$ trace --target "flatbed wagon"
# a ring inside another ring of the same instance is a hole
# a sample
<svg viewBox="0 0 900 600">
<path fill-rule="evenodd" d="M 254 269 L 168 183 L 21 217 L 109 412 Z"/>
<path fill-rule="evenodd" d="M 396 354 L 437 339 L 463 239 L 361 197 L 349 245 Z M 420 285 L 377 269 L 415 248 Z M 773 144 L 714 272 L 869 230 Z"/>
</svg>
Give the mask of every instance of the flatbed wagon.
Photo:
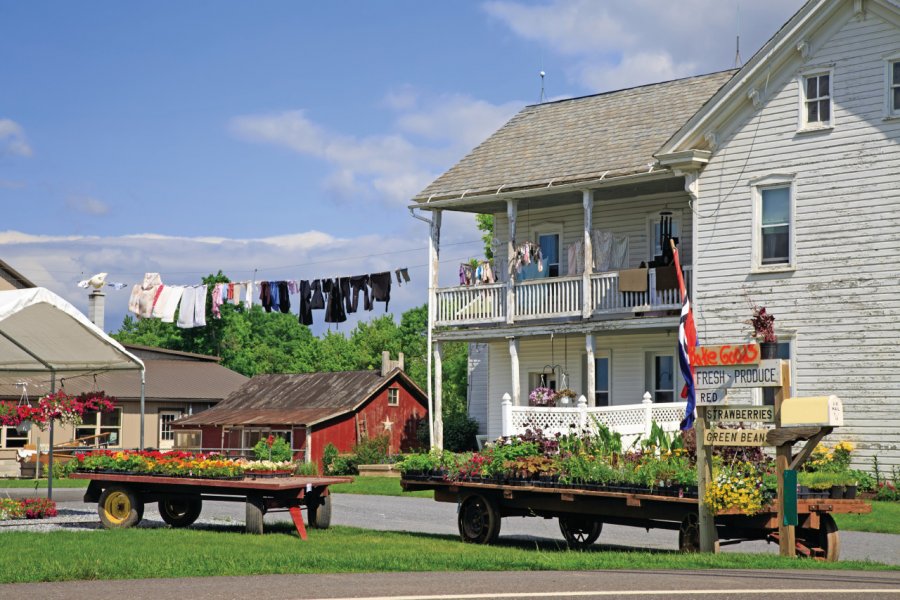
<svg viewBox="0 0 900 600">
<path fill-rule="evenodd" d="M 572 548 L 586 548 L 598 540 L 604 523 L 679 531 L 679 549 L 683 551 L 699 551 L 698 499 L 649 494 L 586 490 L 575 488 L 430 480 L 426 481 L 402 479 L 401 484 L 406 491 L 433 490 L 435 501 L 458 503 L 458 526 L 462 541 L 473 543 L 491 543 L 498 537 L 502 518 L 511 516 L 557 518 L 564 538 Z M 829 561 L 838 561 L 840 546 L 838 529 L 832 515 L 836 513 L 869 513 L 872 507 L 862 500 L 828 499 L 798 500 L 798 524 L 796 532 L 797 555 Z M 778 541 L 778 520 L 776 507 L 772 504 L 756 515 L 745 515 L 733 509 L 718 513 L 715 519 L 717 536 L 716 547 L 753 540 Z"/>
<path fill-rule="evenodd" d="M 328 485 L 352 482 L 350 477 L 324 477 L 248 478 L 230 480 L 107 473 L 74 473 L 69 477 L 91 480 L 84 497 L 84 502 L 97 503 L 101 522 L 105 528 L 126 528 L 136 525 L 143 517 L 145 503 L 157 502 L 162 520 L 174 527 L 187 527 L 200 516 L 203 501 L 221 501 L 244 502 L 246 506 L 246 532 L 263 534 L 263 517 L 267 512 L 288 511 L 301 538 L 307 538 L 301 510 L 306 509 L 308 526 L 321 529 L 329 527 L 331 518 L 331 501 Z"/>
</svg>

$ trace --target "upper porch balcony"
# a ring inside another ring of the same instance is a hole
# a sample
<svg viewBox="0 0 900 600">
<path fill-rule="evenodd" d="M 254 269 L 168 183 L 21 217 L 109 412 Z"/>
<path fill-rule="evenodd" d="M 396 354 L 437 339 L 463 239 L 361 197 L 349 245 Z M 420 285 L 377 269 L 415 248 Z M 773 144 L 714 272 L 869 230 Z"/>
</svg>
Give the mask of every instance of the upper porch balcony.
<svg viewBox="0 0 900 600">
<path fill-rule="evenodd" d="M 681 301 L 678 289 L 657 289 L 657 270 L 652 268 L 647 271 L 646 291 L 621 291 L 619 271 L 589 274 L 588 298 L 585 303 L 585 285 L 583 276 L 546 278 L 505 283 L 483 284 L 436 289 L 436 326 L 476 326 L 492 324 L 514 324 L 549 319 L 621 318 L 641 313 L 681 310 Z M 682 270 L 685 283 L 690 295 L 692 268 L 686 265 Z"/>
</svg>

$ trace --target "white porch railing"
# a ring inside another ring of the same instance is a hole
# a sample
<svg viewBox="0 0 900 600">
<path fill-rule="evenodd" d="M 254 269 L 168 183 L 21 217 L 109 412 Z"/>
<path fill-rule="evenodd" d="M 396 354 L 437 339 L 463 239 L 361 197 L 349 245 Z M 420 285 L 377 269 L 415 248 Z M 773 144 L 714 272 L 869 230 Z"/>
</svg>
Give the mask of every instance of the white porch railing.
<svg viewBox="0 0 900 600">
<path fill-rule="evenodd" d="M 514 286 L 515 301 L 513 323 L 539 319 L 581 317 L 584 303 L 582 277 L 554 277 L 516 282 Z M 493 284 L 453 287 L 436 290 L 437 312 L 435 324 L 439 326 L 470 325 L 506 322 L 507 304 L 506 300 L 507 290 L 505 282 Z M 635 312 L 648 312 L 656 310 L 675 310 L 681 307 L 680 295 L 677 289 L 656 291 L 655 274 L 651 272 L 648 283 L 648 290 L 644 292 L 620 292 L 618 271 L 590 275 L 590 293 L 591 313 L 599 315 L 631 314 Z M 685 283 L 690 294 L 692 286 L 692 270 L 689 266 L 683 268 Z"/>
<path fill-rule="evenodd" d="M 646 312 L 654 310 L 677 308 L 681 306 L 680 293 L 678 289 L 672 289 L 657 291 L 655 284 L 655 273 L 651 269 L 648 285 L 648 289 L 644 292 L 620 292 L 618 272 L 610 272 L 591 275 L 591 293 L 594 313 L 599 314 L 630 312 Z M 692 287 L 692 269 L 689 265 L 682 268 L 686 286 L 690 295 Z"/>
<path fill-rule="evenodd" d="M 516 307 L 516 318 L 522 320 L 576 316 L 581 316 L 583 303 L 582 296 L 582 277 L 559 277 L 528 280 L 517 283 L 515 287 Z"/>
<path fill-rule="evenodd" d="M 437 303 L 436 325 L 459 325 L 502 322 L 506 321 L 506 284 L 495 284 L 459 287 L 440 289 L 436 291 Z"/>
<path fill-rule="evenodd" d="M 524 433 L 526 429 L 540 428 L 546 435 L 564 434 L 586 431 L 596 432 L 595 421 L 606 425 L 610 430 L 622 434 L 623 448 L 629 448 L 639 437 L 649 437 L 651 430 L 651 424 L 655 421 L 664 431 L 671 432 L 678 431 L 686 409 L 686 403 L 653 403 L 651 395 L 647 391 L 644 395 L 642 402 L 637 404 L 603 407 L 588 407 L 584 396 L 580 397 L 577 405 L 570 407 L 541 407 L 513 406 L 509 394 L 505 394 L 501 406 L 501 435 L 506 436 Z"/>
</svg>

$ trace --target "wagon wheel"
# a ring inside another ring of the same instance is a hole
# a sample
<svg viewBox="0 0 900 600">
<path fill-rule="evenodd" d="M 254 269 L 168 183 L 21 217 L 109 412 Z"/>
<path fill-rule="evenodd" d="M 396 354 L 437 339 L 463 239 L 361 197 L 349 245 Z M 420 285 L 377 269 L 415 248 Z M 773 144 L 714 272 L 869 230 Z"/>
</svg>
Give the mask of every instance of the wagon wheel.
<svg viewBox="0 0 900 600">
<path fill-rule="evenodd" d="M 107 488 L 101 493 L 98 503 L 98 512 L 101 522 L 105 528 L 126 528 L 134 526 L 142 520 L 144 505 L 139 496 L 128 486 L 114 485 Z"/>
<path fill-rule="evenodd" d="M 198 495 L 174 495 L 165 497 L 158 502 L 159 512 L 164 522 L 173 527 L 186 527 L 192 524 L 199 517 L 202 507 L 202 498 Z"/>
<path fill-rule="evenodd" d="M 688 513 L 683 519 L 679 531 L 679 551 L 689 553 L 700 552 L 700 535 L 699 518 L 697 513 Z M 719 553 L 719 542 L 717 534 L 714 539 L 714 553 Z"/>
<path fill-rule="evenodd" d="M 245 516 L 245 529 L 246 533 L 255 534 L 262 534 L 264 530 L 264 517 L 266 510 L 265 503 L 261 497 L 253 496 L 248 496 L 245 505 L 246 509 Z"/>
<path fill-rule="evenodd" d="M 325 529 L 329 528 L 331 520 L 332 508 L 331 495 L 327 495 L 321 498 L 321 504 L 316 502 L 308 506 L 307 511 L 307 520 L 310 528 Z"/>
<path fill-rule="evenodd" d="M 796 533 L 797 543 L 806 547 L 808 554 L 801 552 L 801 556 L 815 558 L 829 562 L 834 562 L 839 559 L 840 549 L 840 540 L 838 528 L 831 514 L 820 514 L 820 525 L 819 529 L 798 528 Z"/>
<path fill-rule="evenodd" d="M 559 527 L 569 547 L 575 549 L 587 549 L 598 539 L 602 529 L 602 521 L 583 516 L 561 516 L 559 519 Z"/>
<path fill-rule="evenodd" d="M 458 523 L 460 535 L 463 542 L 482 544 L 489 544 L 495 541 L 499 534 L 501 522 L 501 518 L 494 503 L 480 495 L 474 494 L 466 498 L 462 503 L 459 510 Z"/>
</svg>

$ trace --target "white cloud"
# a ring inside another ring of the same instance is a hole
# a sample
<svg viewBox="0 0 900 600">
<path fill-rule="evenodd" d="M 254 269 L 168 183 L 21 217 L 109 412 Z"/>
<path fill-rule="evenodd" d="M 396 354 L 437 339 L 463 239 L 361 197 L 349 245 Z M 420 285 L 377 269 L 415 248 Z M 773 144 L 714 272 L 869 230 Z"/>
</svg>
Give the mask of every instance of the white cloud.
<svg viewBox="0 0 900 600">
<path fill-rule="evenodd" d="M 19 124 L 9 119 L 0 119 L 0 155 L 7 154 L 25 157 L 29 157 L 33 154 L 32 149 L 26 138 L 24 130 Z"/>
<path fill-rule="evenodd" d="M 565 59 L 567 77 L 591 91 L 603 91 L 727 69 L 734 65 L 736 35 L 741 34 L 743 61 L 747 60 L 802 4 L 802 0 L 757 0 L 751 3 L 724 2 L 720 0 L 682 0 L 678 2 L 659 0 L 549 0 L 539 3 L 527 3 L 508 0 L 494 0 L 482 5 L 486 13 L 504 24 L 519 37 L 542 45 Z"/>
<path fill-rule="evenodd" d="M 102 201 L 96 198 L 87 196 L 71 196 L 66 199 L 65 205 L 71 210 L 77 212 L 95 216 L 100 216 L 108 214 L 110 210 L 109 205 Z"/>
<path fill-rule="evenodd" d="M 322 160 L 331 165 L 333 170 L 322 179 L 321 186 L 339 203 L 352 199 L 379 200 L 392 205 L 404 205 L 440 173 L 496 130 L 522 106 L 521 101 L 498 105 L 456 94 L 425 98 L 410 87 L 402 87 L 389 93 L 384 100 L 385 105 L 397 113 L 390 130 L 381 134 L 362 137 L 332 131 L 311 120 L 303 110 L 233 117 L 229 124 L 230 133 L 242 140 L 284 147 L 300 154 Z"/>
</svg>

